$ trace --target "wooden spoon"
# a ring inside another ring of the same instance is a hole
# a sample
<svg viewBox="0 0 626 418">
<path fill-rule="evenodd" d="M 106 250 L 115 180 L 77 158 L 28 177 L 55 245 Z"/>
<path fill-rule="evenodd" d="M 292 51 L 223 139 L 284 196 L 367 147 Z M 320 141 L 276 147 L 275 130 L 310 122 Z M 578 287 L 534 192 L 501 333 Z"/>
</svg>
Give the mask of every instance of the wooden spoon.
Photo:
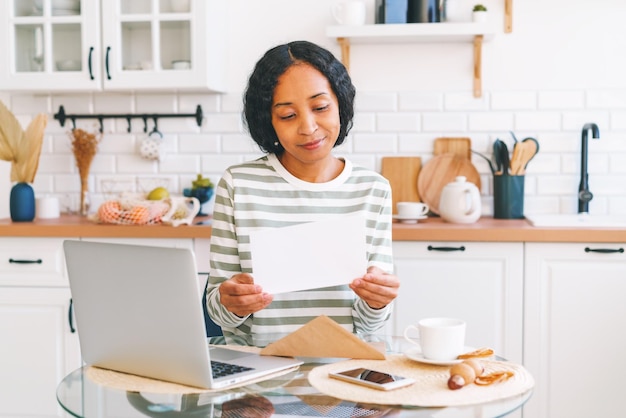
<svg viewBox="0 0 626 418">
<path fill-rule="evenodd" d="M 516 143 L 516 148 L 521 148 L 522 152 L 518 156 L 515 163 L 516 169 L 513 168 L 514 164 L 511 160 L 511 170 L 514 175 L 524 175 L 528 163 L 537 153 L 539 149 L 539 145 L 536 139 L 528 137 L 521 142 Z M 515 152 L 514 154 L 514 160 L 515 158 Z"/>
<path fill-rule="evenodd" d="M 511 159 L 510 164 L 510 169 L 511 175 L 519 175 L 522 169 L 523 169 L 522 160 L 524 158 L 524 154 L 528 153 L 527 147 L 525 143 L 521 142 L 516 142 L 514 145 Z"/>
</svg>

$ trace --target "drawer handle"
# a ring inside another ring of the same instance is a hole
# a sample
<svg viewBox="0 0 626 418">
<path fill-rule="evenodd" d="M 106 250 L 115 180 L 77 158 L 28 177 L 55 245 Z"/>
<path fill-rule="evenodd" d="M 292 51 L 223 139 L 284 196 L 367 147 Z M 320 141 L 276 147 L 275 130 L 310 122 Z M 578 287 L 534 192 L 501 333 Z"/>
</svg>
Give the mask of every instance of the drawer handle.
<svg viewBox="0 0 626 418">
<path fill-rule="evenodd" d="M 461 251 L 465 251 L 465 246 L 455 247 L 435 247 L 430 245 L 427 247 L 428 251 L 440 251 L 444 252 Z"/>
<path fill-rule="evenodd" d="M 105 68 L 108 80 L 111 80 L 111 78 L 109 66 L 109 57 L 111 48 L 112 47 L 108 46 L 106 51 L 105 60 Z"/>
<path fill-rule="evenodd" d="M 88 59 L 88 66 L 90 78 L 92 80 L 94 80 L 94 78 L 92 66 L 92 57 L 94 49 L 93 45 L 92 47 L 90 47 Z"/>
<path fill-rule="evenodd" d="M 594 249 L 587 247 L 586 246 L 585 251 L 586 253 L 593 252 L 606 254 L 613 253 L 624 253 L 624 248 L 612 249 L 608 249 L 604 248 Z"/>
<path fill-rule="evenodd" d="M 73 323 L 73 300 L 71 297 L 70 300 L 68 312 L 68 321 L 71 334 L 76 332 L 76 330 Z"/>
<path fill-rule="evenodd" d="M 9 263 L 20 264 L 42 264 L 42 259 L 30 260 L 23 260 L 10 258 L 9 261 Z"/>
</svg>

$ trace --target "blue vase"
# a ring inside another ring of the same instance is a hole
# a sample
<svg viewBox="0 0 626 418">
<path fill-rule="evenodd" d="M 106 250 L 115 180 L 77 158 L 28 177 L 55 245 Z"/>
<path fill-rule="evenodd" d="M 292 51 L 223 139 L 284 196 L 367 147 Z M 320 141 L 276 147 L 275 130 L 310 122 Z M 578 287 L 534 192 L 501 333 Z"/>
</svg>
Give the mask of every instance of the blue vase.
<svg viewBox="0 0 626 418">
<path fill-rule="evenodd" d="M 10 215 L 13 222 L 28 222 L 33 221 L 35 214 L 35 198 L 33 188 L 27 183 L 21 182 L 14 185 L 11 190 L 10 197 Z"/>
</svg>

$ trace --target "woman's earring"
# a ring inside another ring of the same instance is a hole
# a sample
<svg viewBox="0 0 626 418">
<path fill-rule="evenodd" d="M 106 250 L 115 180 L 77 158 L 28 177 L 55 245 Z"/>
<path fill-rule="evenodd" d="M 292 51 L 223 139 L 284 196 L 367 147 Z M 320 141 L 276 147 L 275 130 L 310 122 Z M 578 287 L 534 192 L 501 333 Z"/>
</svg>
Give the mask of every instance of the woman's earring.
<svg viewBox="0 0 626 418">
<path fill-rule="evenodd" d="M 274 141 L 274 146 L 279 146 L 279 142 L 277 140 L 275 143 Z"/>
</svg>

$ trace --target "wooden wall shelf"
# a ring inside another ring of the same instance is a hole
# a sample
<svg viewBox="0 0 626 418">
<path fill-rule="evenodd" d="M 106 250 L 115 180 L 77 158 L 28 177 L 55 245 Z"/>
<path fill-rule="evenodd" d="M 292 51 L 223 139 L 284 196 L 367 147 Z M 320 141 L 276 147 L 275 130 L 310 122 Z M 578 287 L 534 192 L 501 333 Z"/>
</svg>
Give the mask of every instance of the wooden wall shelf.
<svg viewBox="0 0 626 418">
<path fill-rule="evenodd" d="M 513 19 L 513 0 L 505 0 L 504 14 L 505 20 L 504 29 L 505 33 L 512 33 Z"/>
<path fill-rule="evenodd" d="M 496 32 L 492 25 L 480 23 L 417 23 L 413 24 L 378 24 L 355 26 L 328 26 L 326 36 L 336 38 L 341 47 L 342 63 L 350 70 L 350 45 L 355 44 L 408 43 L 437 43 L 441 42 L 472 43 L 474 51 L 473 93 L 475 97 L 482 97 L 482 43 L 492 39 Z"/>
</svg>

